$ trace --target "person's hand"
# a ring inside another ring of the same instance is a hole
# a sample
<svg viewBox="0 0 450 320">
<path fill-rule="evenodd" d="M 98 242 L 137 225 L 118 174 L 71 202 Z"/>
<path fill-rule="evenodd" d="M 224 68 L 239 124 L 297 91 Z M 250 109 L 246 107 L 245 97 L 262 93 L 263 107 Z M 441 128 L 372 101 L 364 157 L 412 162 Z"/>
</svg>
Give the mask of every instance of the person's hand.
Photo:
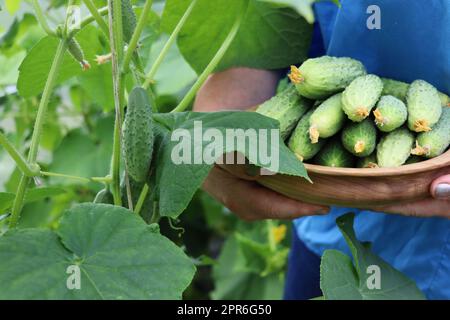
<svg viewBox="0 0 450 320">
<path fill-rule="evenodd" d="M 234 166 L 233 174 L 227 171 L 228 165 L 223 167 L 215 166 L 204 183 L 203 189 L 241 218 L 248 221 L 267 219 L 290 219 L 310 215 L 325 214 L 329 211 L 329 207 L 306 204 L 283 196 L 258 184 L 253 177 L 246 175 L 244 166 Z M 224 110 L 246 110 L 272 97 L 279 79 L 279 74 L 273 71 L 244 68 L 234 68 L 212 75 L 198 93 L 194 106 L 194 111 L 209 112 Z"/>
<path fill-rule="evenodd" d="M 373 208 L 375 211 L 421 217 L 441 217 L 450 218 L 450 175 L 444 175 L 434 181 L 433 182 L 430 187 L 430 198 L 409 203 L 396 205 Z"/>
<path fill-rule="evenodd" d="M 284 196 L 268 189 L 260 185 L 255 181 L 255 177 L 248 176 L 244 171 L 244 166 L 235 165 L 233 169 L 233 174 L 226 170 L 228 165 L 223 167 L 215 166 L 204 183 L 203 188 L 212 196 L 228 208 L 243 220 L 252 221 L 267 219 L 294 219 L 300 217 L 312 215 L 321 215 L 329 213 L 329 208 L 325 206 L 318 206 L 297 201 Z"/>
</svg>

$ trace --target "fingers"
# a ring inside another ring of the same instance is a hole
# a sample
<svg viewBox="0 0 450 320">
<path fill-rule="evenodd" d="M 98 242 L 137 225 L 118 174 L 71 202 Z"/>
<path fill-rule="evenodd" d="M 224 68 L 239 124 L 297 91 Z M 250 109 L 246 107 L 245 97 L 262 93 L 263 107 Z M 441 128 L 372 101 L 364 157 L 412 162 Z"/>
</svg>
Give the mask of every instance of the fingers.
<svg viewBox="0 0 450 320">
<path fill-rule="evenodd" d="M 409 216 L 420 217 L 439 217 L 450 218 L 450 200 L 437 200 L 432 198 L 426 199 L 409 203 L 390 206 L 378 207 L 373 209 L 373 210 L 381 212 L 397 214 L 401 214 Z"/>
<path fill-rule="evenodd" d="M 435 180 L 432 184 L 430 190 L 431 194 L 435 199 L 444 200 L 450 200 L 450 175 L 445 175 Z"/>
<path fill-rule="evenodd" d="M 218 167 L 214 167 L 204 184 L 204 188 L 215 198 L 244 220 L 251 221 L 266 219 L 293 219 L 304 216 L 326 214 L 330 209 L 325 206 L 320 206 L 303 203 L 283 196 L 260 185 L 253 181 L 242 180 Z"/>
</svg>

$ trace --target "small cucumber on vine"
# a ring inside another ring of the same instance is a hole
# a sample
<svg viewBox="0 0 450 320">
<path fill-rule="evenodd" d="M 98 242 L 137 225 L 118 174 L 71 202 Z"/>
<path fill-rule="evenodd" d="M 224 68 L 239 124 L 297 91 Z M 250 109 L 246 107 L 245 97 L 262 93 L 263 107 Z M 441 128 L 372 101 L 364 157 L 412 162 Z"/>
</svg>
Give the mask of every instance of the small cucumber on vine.
<svg viewBox="0 0 450 320">
<path fill-rule="evenodd" d="M 129 43 L 136 28 L 137 24 L 137 18 L 130 0 L 122 0 L 121 3 L 122 18 L 122 22 L 123 40 L 127 43 Z"/>
<path fill-rule="evenodd" d="M 142 191 L 145 185 L 146 181 L 142 182 L 138 182 L 130 177 L 129 180 L 130 187 L 131 197 L 133 204 L 133 209 L 135 209 Z M 153 201 L 151 193 L 149 192 L 146 197 L 142 205 L 141 209 L 139 213 L 144 219 L 147 223 L 151 219 L 153 212 Z M 127 191 L 127 187 L 125 181 L 124 174 L 121 180 L 120 187 L 120 191 L 123 207 L 129 208 L 128 198 Z"/>
<path fill-rule="evenodd" d="M 375 152 L 370 155 L 369 156 L 358 159 L 357 164 L 357 168 L 377 168 L 379 167 L 377 163 L 376 153 Z"/>
<path fill-rule="evenodd" d="M 135 87 L 130 93 L 128 101 L 128 106 L 122 131 L 123 139 L 123 149 L 125 161 L 130 177 L 138 182 L 142 182 L 146 180 L 149 173 L 152 158 L 154 138 L 152 112 L 152 107 L 146 91 L 140 87 Z"/>
<path fill-rule="evenodd" d="M 341 130 L 345 123 L 346 119 L 345 113 L 343 111 L 341 102 L 341 98 L 342 94 L 339 93 L 329 98 L 322 103 L 313 113 L 310 118 L 310 125 L 309 130 L 310 138 L 312 143 L 318 143 L 319 138 L 326 138 L 330 137 L 334 135 Z"/>
<path fill-rule="evenodd" d="M 373 113 L 375 117 L 375 122 L 379 130 L 383 132 L 390 132 L 402 126 L 406 122 L 408 115 L 407 109 L 406 105 L 402 101 L 397 98 L 393 96 L 387 95 L 389 96 L 382 96 L 378 103 L 376 108 Z"/>
<path fill-rule="evenodd" d="M 308 59 L 299 67 L 291 66 L 291 72 L 289 75 L 290 80 L 294 83 L 299 93 L 304 97 L 315 100 L 323 100 L 336 93 L 343 90 L 354 79 L 359 76 L 366 74 L 365 68 L 361 62 L 347 57 L 339 57 L 323 56 L 323 57 Z"/>
<path fill-rule="evenodd" d="M 414 134 L 405 127 L 402 127 L 387 134 L 383 137 L 378 145 L 377 150 L 377 162 L 380 167 L 398 167 L 404 164 L 411 155 L 411 149 L 414 143 Z"/>
<path fill-rule="evenodd" d="M 114 204 L 114 199 L 112 194 L 108 188 L 105 188 L 100 191 L 97 194 L 93 202 L 93 203 L 100 204 Z"/>
<path fill-rule="evenodd" d="M 351 153 L 347 152 L 338 138 L 334 138 L 328 142 L 317 155 L 314 160 L 316 164 L 324 166 L 333 167 L 353 167 L 355 160 Z"/>
<path fill-rule="evenodd" d="M 310 118 L 314 111 L 315 110 L 310 110 L 301 118 L 296 127 L 289 140 L 288 146 L 295 154 L 300 161 L 308 160 L 314 157 L 318 153 L 325 143 L 325 140 L 321 139 L 315 144 L 311 143 L 309 132 L 310 122 Z"/>
<path fill-rule="evenodd" d="M 349 119 L 355 122 L 360 122 L 369 116 L 370 112 L 380 98 L 383 88 L 383 83 L 379 77 L 370 73 L 369 75 L 361 76 L 352 81 L 350 85 L 345 90 L 342 96 L 343 109 Z"/>
<path fill-rule="evenodd" d="M 437 124 L 434 126 L 432 131 L 420 133 L 417 137 L 416 143 L 416 147 L 412 150 L 412 154 L 425 157 L 430 158 L 436 157 L 444 153 L 450 145 L 450 108 L 444 107 L 442 113 L 441 117 Z"/>
<path fill-rule="evenodd" d="M 80 45 L 76 39 L 75 38 L 71 38 L 68 42 L 68 50 L 72 57 L 78 62 L 79 62 L 83 69 L 83 70 L 87 70 L 90 69 L 90 64 L 85 60 L 85 56 L 83 51 Z"/>
<path fill-rule="evenodd" d="M 367 119 L 359 123 L 351 123 L 347 125 L 344 129 L 342 133 L 342 142 L 345 149 L 354 155 L 360 157 L 364 157 L 368 156 L 373 153 L 376 147 L 377 131 L 375 126 L 371 120 Z"/>
<path fill-rule="evenodd" d="M 256 112 L 279 121 L 280 125 L 280 132 L 281 136 L 284 140 L 289 137 L 289 136 L 300 118 L 311 108 L 312 102 L 298 95 L 295 88 L 292 84 L 290 84 L 286 89 L 269 100 L 260 105 L 257 109 Z"/>
<path fill-rule="evenodd" d="M 407 93 L 408 123 L 409 129 L 416 132 L 424 132 L 431 131 L 433 126 L 437 123 L 441 116 L 442 112 L 442 106 L 437 89 L 425 81 L 421 80 L 415 80 L 410 86 Z"/>
</svg>

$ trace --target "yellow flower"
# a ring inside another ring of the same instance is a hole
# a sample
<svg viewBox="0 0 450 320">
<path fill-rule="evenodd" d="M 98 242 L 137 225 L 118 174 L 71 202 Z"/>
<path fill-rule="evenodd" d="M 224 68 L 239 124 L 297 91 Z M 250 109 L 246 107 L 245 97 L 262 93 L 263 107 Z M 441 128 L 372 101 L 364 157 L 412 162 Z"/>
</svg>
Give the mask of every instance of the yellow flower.
<svg viewBox="0 0 450 320">
<path fill-rule="evenodd" d="M 286 236 L 287 229 L 286 225 L 283 224 L 276 227 L 273 227 L 271 231 L 272 233 L 273 238 L 276 244 L 277 244 L 284 240 Z"/>
</svg>

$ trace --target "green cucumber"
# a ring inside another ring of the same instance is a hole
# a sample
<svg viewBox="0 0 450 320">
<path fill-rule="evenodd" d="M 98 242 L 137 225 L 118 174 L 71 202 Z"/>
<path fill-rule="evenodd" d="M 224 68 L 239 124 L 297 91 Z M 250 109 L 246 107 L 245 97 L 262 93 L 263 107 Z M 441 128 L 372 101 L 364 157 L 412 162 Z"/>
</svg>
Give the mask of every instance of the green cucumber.
<svg viewBox="0 0 450 320">
<path fill-rule="evenodd" d="M 94 200 L 93 203 L 100 204 L 114 204 L 114 201 L 112 193 L 109 191 L 110 190 L 106 188 L 99 191 Z"/>
<path fill-rule="evenodd" d="M 413 149 L 412 154 L 425 157 L 430 158 L 436 157 L 444 153 L 450 144 L 450 108 L 444 106 L 441 117 L 437 124 L 434 126 L 432 131 L 420 133 L 417 137 L 416 143 L 416 147 Z"/>
<path fill-rule="evenodd" d="M 377 163 L 376 153 L 375 152 L 370 155 L 369 156 L 358 159 L 357 164 L 357 168 L 377 168 L 379 167 Z"/>
<path fill-rule="evenodd" d="M 136 28 L 137 24 L 137 19 L 130 0 L 123 0 L 121 1 L 122 5 L 122 25 L 124 41 L 127 43 L 129 43 Z"/>
<path fill-rule="evenodd" d="M 406 98 L 409 87 L 408 83 L 386 78 L 382 78 L 384 86 L 382 95 L 391 95 L 396 97 L 406 103 Z M 446 93 L 438 92 L 439 97 L 441 101 L 441 106 L 450 106 L 450 98 Z"/>
<path fill-rule="evenodd" d="M 83 69 L 86 70 L 90 68 L 90 64 L 85 60 L 85 56 L 83 51 L 79 43 L 75 38 L 71 38 L 68 42 L 68 50 L 72 57 L 78 62 L 79 62 Z"/>
<path fill-rule="evenodd" d="M 319 139 L 318 143 L 312 144 L 310 138 L 309 132 L 310 122 L 310 118 L 314 111 L 315 110 L 310 110 L 301 118 L 291 136 L 288 143 L 290 150 L 294 152 L 297 157 L 301 161 L 308 160 L 314 157 L 318 153 L 325 143 L 325 140 Z"/>
<path fill-rule="evenodd" d="M 257 109 L 256 112 L 279 121 L 280 125 L 280 132 L 281 136 L 284 140 L 289 137 L 289 136 L 301 117 L 311 108 L 312 102 L 298 95 L 298 94 L 294 86 L 291 83 L 286 89 L 269 100 L 260 105 Z"/>
<path fill-rule="evenodd" d="M 442 106 L 437 89 L 425 81 L 421 80 L 416 80 L 409 87 L 406 99 L 407 99 L 408 117 L 408 126 L 412 131 L 419 132 L 424 132 L 431 131 L 433 126 L 437 123 L 442 113 Z"/>
<path fill-rule="evenodd" d="M 414 134 L 405 127 L 402 127 L 387 134 L 383 137 L 378 145 L 377 150 L 377 162 L 380 167 L 398 167 L 404 164 L 410 156 L 412 147 L 415 139 Z"/>
<path fill-rule="evenodd" d="M 342 94 L 338 94 L 334 95 L 326 100 L 315 110 L 311 116 L 310 121 L 310 127 L 309 129 L 311 142 L 316 144 L 319 140 L 319 138 L 326 138 L 330 137 L 334 135 L 341 130 L 345 123 L 346 119 L 345 113 L 343 111 L 341 102 L 341 98 Z"/>
<path fill-rule="evenodd" d="M 423 161 L 426 159 L 420 156 L 415 155 L 411 155 L 407 160 L 405 163 L 405 165 L 418 163 Z"/>
<path fill-rule="evenodd" d="M 380 98 L 383 88 L 383 83 L 379 77 L 375 75 L 370 74 L 368 75 L 361 76 L 352 81 L 348 87 L 345 90 L 342 96 L 343 109 L 349 119 L 355 122 L 360 122 L 369 116 L 372 109 Z"/>
<path fill-rule="evenodd" d="M 142 88 L 136 87 L 131 92 L 129 96 L 127 112 L 122 130 L 123 140 L 123 149 L 126 167 L 131 178 L 139 182 L 145 181 L 148 175 L 151 163 L 152 157 L 154 139 L 152 113 L 152 107 L 146 91 Z"/>
<path fill-rule="evenodd" d="M 373 153 L 376 147 L 377 131 L 375 126 L 371 120 L 365 119 L 364 121 L 357 123 L 351 123 L 346 126 L 343 131 L 341 136 L 343 145 L 345 149 L 354 155 L 360 157 L 364 157 L 368 156 Z"/>
<path fill-rule="evenodd" d="M 355 160 L 351 153 L 347 152 L 338 138 L 334 138 L 329 141 L 320 151 L 315 158 L 315 163 L 319 165 L 331 167 L 354 167 Z"/>
<path fill-rule="evenodd" d="M 291 72 L 289 76 L 290 80 L 294 83 L 299 93 L 303 96 L 310 99 L 317 100 L 325 99 L 334 94 L 341 91 L 354 79 L 359 76 L 366 74 L 366 71 L 362 63 L 356 60 L 346 57 L 336 58 L 338 57 L 323 56 L 323 57 L 308 59 L 298 68 L 294 66 L 291 67 Z"/>
<path fill-rule="evenodd" d="M 276 90 L 276 94 L 282 93 L 284 91 L 291 85 L 290 81 L 288 77 L 284 77 L 286 78 L 281 79 L 278 84 Z"/>
<path fill-rule="evenodd" d="M 140 196 L 146 182 L 138 182 L 131 178 L 129 178 L 131 197 L 133 204 L 133 210 L 135 210 Z M 149 191 L 144 201 L 139 214 L 143 217 L 145 221 L 149 221 L 152 215 L 153 211 L 153 200 L 152 196 Z M 125 181 L 124 176 L 122 176 L 120 187 L 120 191 L 123 207 L 129 208 L 128 200 L 127 189 Z"/>
<path fill-rule="evenodd" d="M 406 121 L 408 117 L 407 107 L 404 102 L 397 98 L 388 94 L 387 96 L 382 96 L 378 103 L 376 108 L 373 113 L 375 117 L 375 122 L 379 130 L 385 132 L 390 132 L 402 126 Z"/>
</svg>

